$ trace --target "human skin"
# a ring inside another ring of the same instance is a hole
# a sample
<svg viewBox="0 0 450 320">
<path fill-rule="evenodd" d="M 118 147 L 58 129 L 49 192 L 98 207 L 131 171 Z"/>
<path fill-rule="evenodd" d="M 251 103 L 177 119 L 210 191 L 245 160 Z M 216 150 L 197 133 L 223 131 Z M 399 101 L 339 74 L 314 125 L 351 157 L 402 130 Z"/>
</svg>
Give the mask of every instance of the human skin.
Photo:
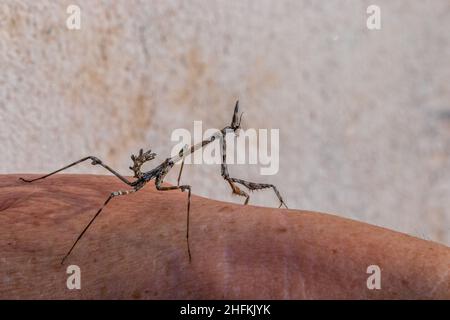
<svg viewBox="0 0 450 320">
<path fill-rule="evenodd" d="M 111 176 L 75 175 L 58 175 L 30 184 L 18 181 L 18 175 L 0 175 L 0 299 L 278 299 L 450 299 L 450 249 L 446 246 L 375 226 L 326 214 L 296 210 L 266 208 L 220 202 L 193 195 L 191 204 L 190 237 L 192 261 L 188 259 L 186 244 L 186 214 L 187 194 L 179 191 L 157 191 L 151 183 L 135 194 L 113 199 L 80 241 L 63 266 L 59 263 L 78 235 L 112 191 L 128 189 L 126 185 Z M 65 270 L 71 264 L 81 268 L 81 290 L 69 290 L 66 285 L 68 275 Z M 367 267 L 375 264 L 381 268 L 381 290 L 367 288 Z M 30 179 L 37 176 L 23 175 Z"/>
</svg>

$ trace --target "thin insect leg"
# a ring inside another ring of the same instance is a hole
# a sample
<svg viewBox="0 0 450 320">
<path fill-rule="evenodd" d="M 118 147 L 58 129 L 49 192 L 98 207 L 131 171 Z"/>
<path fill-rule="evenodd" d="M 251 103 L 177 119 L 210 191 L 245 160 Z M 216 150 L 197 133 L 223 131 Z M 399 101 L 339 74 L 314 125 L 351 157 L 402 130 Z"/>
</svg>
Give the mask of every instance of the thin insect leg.
<svg viewBox="0 0 450 320">
<path fill-rule="evenodd" d="M 183 158 L 180 169 L 179 174 L 177 180 L 177 186 L 180 186 L 180 182 L 181 176 L 183 170 L 185 158 Z"/>
<path fill-rule="evenodd" d="M 273 190 L 280 202 L 279 208 L 284 205 L 287 209 L 288 208 L 283 199 L 277 188 L 272 184 L 256 183 L 243 180 L 242 179 L 230 178 L 233 182 L 243 185 L 251 191 L 264 189 L 267 188 L 272 188 Z"/>
<path fill-rule="evenodd" d="M 185 159 L 184 153 L 185 154 L 187 150 L 187 146 L 188 147 L 186 144 L 182 150 L 180 150 L 179 154 L 182 158 L 182 161 L 178 177 L 177 182 L 177 186 L 180 186 L 180 182 L 181 176 L 183 170 Z"/>
<path fill-rule="evenodd" d="M 165 176 L 170 168 L 168 167 L 166 168 L 165 168 L 163 172 L 156 178 L 155 183 L 157 190 L 162 191 L 176 190 L 179 189 L 184 192 L 186 190 L 188 190 L 188 202 L 187 206 L 186 227 L 186 238 L 189 261 L 190 263 L 191 261 L 191 255 L 189 239 L 189 227 L 190 213 L 191 191 L 191 186 L 189 185 L 173 186 L 163 186 L 161 185 Z"/>
<path fill-rule="evenodd" d="M 224 178 L 229 184 L 232 189 L 233 194 L 235 194 L 241 196 L 246 197 L 244 204 L 245 205 L 247 205 L 249 201 L 250 196 L 245 192 L 238 187 L 231 178 Z"/>
<path fill-rule="evenodd" d="M 249 195 L 245 192 L 240 189 L 232 180 L 229 176 L 228 169 L 226 163 L 226 146 L 225 133 L 222 133 L 222 135 L 220 138 L 220 142 L 222 146 L 222 156 L 221 173 L 222 177 L 229 183 L 233 193 L 234 194 L 245 197 L 246 199 L 244 203 L 244 205 L 248 204 L 249 199 Z"/>
<path fill-rule="evenodd" d="M 232 189 L 233 193 L 241 196 L 245 196 L 246 198 L 244 205 L 247 205 L 249 201 L 249 195 L 236 186 L 235 182 L 236 183 L 240 184 L 252 191 L 267 188 L 272 188 L 274 191 L 280 202 L 279 209 L 283 205 L 288 208 L 281 196 L 278 190 L 275 186 L 271 184 L 267 184 L 250 182 L 240 179 L 232 178 L 229 175 L 228 168 L 226 162 L 226 146 L 225 133 L 221 139 L 222 147 L 222 157 L 221 172 L 222 176 L 230 185 Z"/>
<path fill-rule="evenodd" d="M 136 188 L 131 190 L 121 191 L 112 192 L 103 205 L 99 208 L 97 212 L 94 216 L 79 235 L 75 241 L 70 249 L 64 257 L 61 262 L 61 266 L 63 264 L 66 259 L 70 254 L 75 247 L 78 242 L 82 237 L 94 221 L 110 201 L 112 199 L 115 197 L 123 195 L 127 195 L 135 192 L 139 190 L 140 189 Z"/>
<path fill-rule="evenodd" d="M 92 160 L 92 165 L 99 165 L 106 169 L 112 173 L 122 181 L 128 185 L 132 185 L 132 183 L 117 172 L 105 164 L 103 164 L 101 160 L 95 157 L 91 156 L 89 156 L 81 159 L 75 162 L 55 171 L 41 177 L 35 179 L 29 180 L 22 178 L 18 178 L 21 180 L 28 183 L 43 179 L 44 179 L 64 170 L 81 163 L 87 160 Z"/>
</svg>

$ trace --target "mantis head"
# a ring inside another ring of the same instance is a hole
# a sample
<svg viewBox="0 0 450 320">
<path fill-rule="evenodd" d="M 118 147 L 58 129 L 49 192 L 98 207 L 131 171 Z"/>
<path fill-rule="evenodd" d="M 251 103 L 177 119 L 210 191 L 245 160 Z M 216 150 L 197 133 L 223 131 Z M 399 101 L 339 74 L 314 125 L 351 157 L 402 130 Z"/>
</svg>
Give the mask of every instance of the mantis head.
<svg viewBox="0 0 450 320">
<path fill-rule="evenodd" d="M 238 113 L 239 115 L 239 101 L 236 101 L 232 120 L 230 128 L 236 132 L 239 128 L 240 129 L 242 117 L 243 113 L 241 113 L 239 117 Z"/>
</svg>

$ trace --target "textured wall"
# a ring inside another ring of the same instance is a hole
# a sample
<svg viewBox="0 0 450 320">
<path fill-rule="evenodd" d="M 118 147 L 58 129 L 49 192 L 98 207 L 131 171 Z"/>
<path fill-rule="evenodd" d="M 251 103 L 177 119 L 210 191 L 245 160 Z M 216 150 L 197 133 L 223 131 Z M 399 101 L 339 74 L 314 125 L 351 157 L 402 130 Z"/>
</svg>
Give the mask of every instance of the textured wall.
<svg viewBox="0 0 450 320">
<path fill-rule="evenodd" d="M 346 0 L 306 1 L 124 1 L 23 1 L 3 0 L 0 5 L 0 173 L 25 172 L 47 172 L 89 154 L 95 155 L 126 175 L 130 163 L 129 154 L 150 146 L 163 160 L 174 146 L 169 137 L 175 128 L 192 128 L 194 120 L 204 120 L 204 127 L 221 127 L 229 122 L 234 100 L 239 97 L 245 114 L 244 126 L 258 128 L 280 128 L 280 172 L 275 176 L 259 176 L 258 166 L 230 168 L 234 176 L 277 184 L 291 207 L 331 212 L 450 244 L 450 39 L 450 2 L 446 0 L 412 1 L 389 0 L 355 1 Z M 195 193 L 228 201 L 242 201 L 231 196 L 228 185 L 221 179 L 219 166 L 188 166 L 182 181 L 192 184 Z M 382 30 L 369 32 L 365 24 L 367 5 L 377 3 L 382 9 Z M 81 30 L 66 29 L 66 7 L 71 3 L 81 6 Z M 277 201 L 270 192 L 253 193 L 252 203 L 275 206 Z M 71 171 L 104 173 L 86 164 Z M 168 181 L 175 181 L 175 172 Z"/>
</svg>

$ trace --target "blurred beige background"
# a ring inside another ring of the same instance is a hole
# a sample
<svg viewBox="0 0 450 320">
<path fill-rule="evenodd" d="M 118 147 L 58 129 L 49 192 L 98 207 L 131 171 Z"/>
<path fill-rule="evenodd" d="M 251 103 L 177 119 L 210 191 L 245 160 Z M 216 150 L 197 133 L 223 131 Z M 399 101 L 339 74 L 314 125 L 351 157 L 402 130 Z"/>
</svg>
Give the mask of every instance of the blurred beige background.
<svg viewBox="0 0 450 320">
<path fill-rule="evenodd" d="M 277 184 L 290 207 L 333 213 L 405 232 L 450 245 L 450 2 L 446 0 L 413 0 L 241 1 L 81 1 L 23 1 L 3 0 L 0 5 L 0 173 L 25 173 L 48 172 L 87 155 L 96 155 L 121 173 L 128 174 L 129 156 L 140 148 L 151 148 L 160 155 L 147 168 L 168 156 L 173 145 L 169 137 L 175 128 L 192 129 L 194 120 L 204 120 L 204 128 L 219 128 L 229 123 L 234 101 L 239 98 L 244 112 L 244 126 L 254 128 L 280 128 L 280 170 L 276 176 L 260 176 L 258 166 L 234 166 L 229 169 L 234 177 Z M 228 185 L 221 179 L 219 166 L 198 165 L 186 167 L 183 182 L 191 184 L 196 194 L 227 201 L 243 201 L 232 196 Z M 366 29 L 366 9 L 371 3 L 381 6 L 382 28 L 378 32 Z M 81 30 L 68 30 L 66 9 L 71 3 L 81 6 Z M 275 195 L 268 191 L 252 193 L 251 204 L 277 206 Z M 106 173 L 85 163 L 71 172 Z M 176 171 L 167 180 L 175 182 Z"/>
</svg>

